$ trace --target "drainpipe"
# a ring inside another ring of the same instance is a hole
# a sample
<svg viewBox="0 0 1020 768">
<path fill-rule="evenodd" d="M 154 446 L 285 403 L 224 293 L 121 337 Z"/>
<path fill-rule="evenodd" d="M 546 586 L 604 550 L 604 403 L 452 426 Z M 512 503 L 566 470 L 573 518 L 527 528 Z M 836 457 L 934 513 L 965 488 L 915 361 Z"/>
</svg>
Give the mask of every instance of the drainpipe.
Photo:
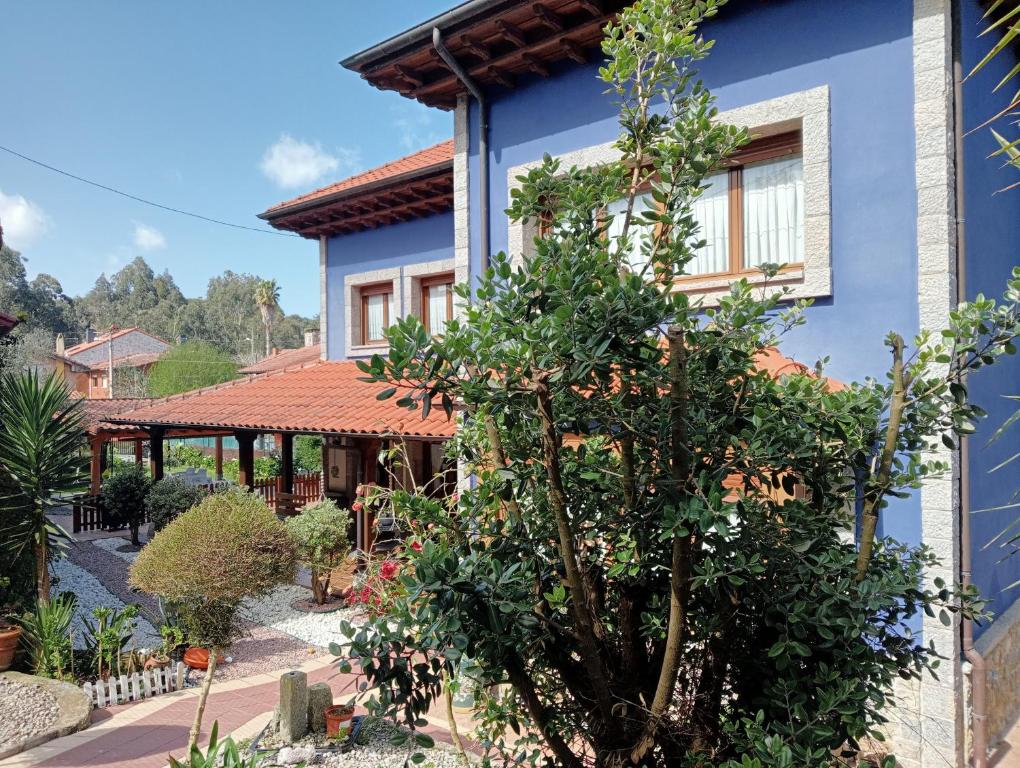
<svg viewBox="0 0 1020 768">
<path fill-rule="evenodd" d="M 966 228 L 964 182 L 963 73 L 960 4 L 958 0 L 952 3 L 953 113 L 955 210 L 957 301 L 966 301 Z M 987 666 L 984 658 L 974 646 L 974 621 L 965 617 L 962 622 L 962 649 L 965 659 L 971 664 L 971 692 L 972 768 L 988 768 L 987 704 Z M 960 438 L 960 579 L 965 589 L 972 584 L 972 547 L 970 522 L 969 437 L 963 434 Z"/>
<path fill-rule="evenodd" d="M 480 220 L 481 266 L 482 274 L 488 269 L 490 249 L 489 234 L 489 193 L 488 150 L 488 107 L 484 93 L 477 84 L 467 73 L 444 44 L 442 35 L 438 27 L 433 27 L 432 34 L 434 48 L 453 73 L 464 85 L 474 98 L 478 106 L 479 120 L 478 131 L 480 191 Z"/>
</svg>

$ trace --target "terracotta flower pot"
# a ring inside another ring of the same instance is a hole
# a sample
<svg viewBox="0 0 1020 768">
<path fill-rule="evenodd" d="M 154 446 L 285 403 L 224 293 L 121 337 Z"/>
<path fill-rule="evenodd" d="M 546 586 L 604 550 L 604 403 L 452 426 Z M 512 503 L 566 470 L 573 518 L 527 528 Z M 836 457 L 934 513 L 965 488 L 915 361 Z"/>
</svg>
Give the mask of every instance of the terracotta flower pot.
<svg viewBox="0 0 1020 768">
<path fill-rule="evenodd" d="M 22 630 L 21 626 L 0 624 L 0 671 L 5 671 L 11 667 L 15 653 L 17 649 Z"/>
<path fill-rule="evenodd" d="M 208 649 L 199 647 L 190 647 L 185 651 L 183 659 L 185 664 L 193 669 L 200 670 L 206 670 L 208 667 L 210 653 Z M 223 664 L 225 660 L 223 654 L 221 653 L 217 655 L 217 665 Z"/>
<path fill-rule="evenodd" d="M 354 704 L 347 704 L 345 705 L 336 705 L 326 708 L 324 712 L 327 738 L 344 738 L 349 733 L 354 712 Z"/>
</svg>

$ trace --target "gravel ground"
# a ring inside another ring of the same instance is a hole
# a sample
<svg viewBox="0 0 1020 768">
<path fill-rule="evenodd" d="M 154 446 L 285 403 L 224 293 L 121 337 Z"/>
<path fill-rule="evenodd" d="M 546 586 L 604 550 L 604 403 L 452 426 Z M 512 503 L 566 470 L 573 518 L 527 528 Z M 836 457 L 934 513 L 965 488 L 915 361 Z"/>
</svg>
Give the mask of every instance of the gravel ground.
<svg viewBox="0 0 1020 768">
<path fill-rule="evenodd" d="M 45 730 L 57 720 L 59 709 L 55 697 L 50 693 L 36 686 L 21 685 L 0 676 L 0 752 Z"/>
<path fill-rule="evenodd" d="M 404 768 L 410 756 L 416 752 L 420 752 L 425 756 L 425 760 L 418 764 L 422 768 L 464 768 L 464 763 L 452 748 L 438 743 L 436 747 L 428 749 L 420 749 L 410 746 L 395 747 L 390 742 L 390 738 L 398 728 L 390 723 L 377 722 L 361 734 L 358 745 L 348 753 L 321 756 L 311 760 L 308 764 L 330 768 Z M 282 759 L 275 763 L 267 761 L 266 766 L 282 764 Z M 286 757 L 282 749 L 280 757 Z M 295 750 L 294 757 L 298 757 L 299 753 Z"/>
<path fill-rule="evenodd" d="M 298 611 L 290 606 L 292 602 L 299 599 L 306 599 L 310 593 L 308 589 L 294 585 L 289 585 L 278 588 L 264 598 L 245 601 L 243 608 L 245 617 L 254 622 L 280 631 L 322 648 L 326 648 L 330 642 L 342 642 L 344 638 L 339 629 L 340 622 L 353 620 L 356 611 L 345 607 L 330 613 L 310 613 Z"/>
<path fill-rule="evenodd" d="M 115 537 L 113 538 L 97 539 L 92 542 L 93 546 L 121 559 L 128 563 L 132 563 L 138 554 L 138 551 L 131 549 L 130 540 L 126 538 Z M 125 551 L 120 551 L 122 547 Z"/>
<path fill-rule="evenodd" d="M 154 626 L 158 627 L 162 620 L 157 601 L 154 597 L 146 593 L 132 590 L 128 585 L 128 569 L 131 561 L 119 556 L 121 553 L 112 552 L 106 547 L 98 547 L 98 543 L 125 541 L 120 539 L 107 539 L 94 542 L 82 542 L 68 548 L 66 555 L 68 560 L 86 570 L 98 579 L 106 589 L 125 603 L 136 603 L 140 605 L 142 612 Z"/>
<path fill-rule="evenodd" d="M 84 648 L 84 640 L 85 628 L 82 620 L 83 615 L 90 615 L 94 607 L 105 606 L 118 609 L 125 607 L 125 601 L 114 595 L 91 573 L 65 557 L 57 560 L 51 566 L 53 575 L 60 580 L 53 590 L 53 594 L 65 591 L 74 592 L 78 599 L 78 610 L 72 624 L 74 635 L 74 644 L 76 648 Z M 159 646 L 161 642 L 160 636 L 151 622 L 142 616 L 138 616 L 134 640 L 135 646 L 141 648 L 150 648 Z M 135 602 L 138 596 L 132 595 L 129 602 Z"/>
</svg>

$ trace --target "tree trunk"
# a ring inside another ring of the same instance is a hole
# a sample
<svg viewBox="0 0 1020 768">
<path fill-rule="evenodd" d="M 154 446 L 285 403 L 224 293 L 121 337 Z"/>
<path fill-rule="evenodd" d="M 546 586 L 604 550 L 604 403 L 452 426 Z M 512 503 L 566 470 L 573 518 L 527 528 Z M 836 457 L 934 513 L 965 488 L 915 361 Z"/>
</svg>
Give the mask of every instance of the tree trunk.
<svg viewBox="0 0 1020 768">
<path fill-rule="evenodd" d="M 312 568 L 310 578 L 314 602 L 318 605 L 323 605 L 325 601 L 325 595 L 322 583 L 320 579 L 319 573 L 317 568 Z"/>
<path fill-rule="evenodd" d="M 197 708 L 191 729 L 189 734 L 188 753 L 196 746 L 201 730 L 201 723 L 217 664 L 217 658 L 221 649 L 217 646 L 211 646 L 208 665 L 202 684 Z"/>
<path fill-rule="evenodd" d="M 450 732 L 451 740 L 463 764 L 470 765 L 463 742 L 460 736 L 453 708 L 453 695 L 450 686 L 450 678 L 444 667 L 442 674 L 442 678 L 447 720 Z"/>
<path fill-rule="evenodd" d="M 271 355 L 271 324 L 268 322 L 264 323 L 265 329 L 265 354 L 267 358 Z"/>
<path fill-rule="evenodd" d="M 50 598 L 50 577 L 48 569 L 47 556 L 47 544 L 45 532 L 41 532 L 37 540 L 34 548 L 37 588 L 37 598 L 38 602 L 44 605 L 48 605 Z"/>
</svg>

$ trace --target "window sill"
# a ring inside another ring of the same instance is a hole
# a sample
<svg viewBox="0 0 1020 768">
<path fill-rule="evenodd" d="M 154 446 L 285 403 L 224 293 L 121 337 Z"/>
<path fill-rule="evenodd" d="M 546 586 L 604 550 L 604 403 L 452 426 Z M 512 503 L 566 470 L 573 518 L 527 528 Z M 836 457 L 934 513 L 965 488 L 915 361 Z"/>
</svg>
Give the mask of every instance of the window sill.
<svg viewBox="0 0 1020 768">
<path fill-rule="evenodd" d="M 770 289 L 788 288 L 790 299 L 815 298 L 832 295 L 828 272 L 822 273 L 810 265 L 799 265 L 784 270 L 770 279 L 759 273 L 735 275 L 720 275 L 703 278 L 685 278 L 674 281 L 674 289 L 695 298 L 701 298 L 703 306 L 717 306 L 719 298 L 727 293 L 732 283 L 742 278 L 752 286 L 768 287 Z"/>
<path fill-rule="evenodd" d="M 386 354 L 389 350 L 388 344 L 365 344 L 353 345 L 349 348 L 348 352 L 350 356 L 355 356 L 377 354 Z"/>
</svg>

